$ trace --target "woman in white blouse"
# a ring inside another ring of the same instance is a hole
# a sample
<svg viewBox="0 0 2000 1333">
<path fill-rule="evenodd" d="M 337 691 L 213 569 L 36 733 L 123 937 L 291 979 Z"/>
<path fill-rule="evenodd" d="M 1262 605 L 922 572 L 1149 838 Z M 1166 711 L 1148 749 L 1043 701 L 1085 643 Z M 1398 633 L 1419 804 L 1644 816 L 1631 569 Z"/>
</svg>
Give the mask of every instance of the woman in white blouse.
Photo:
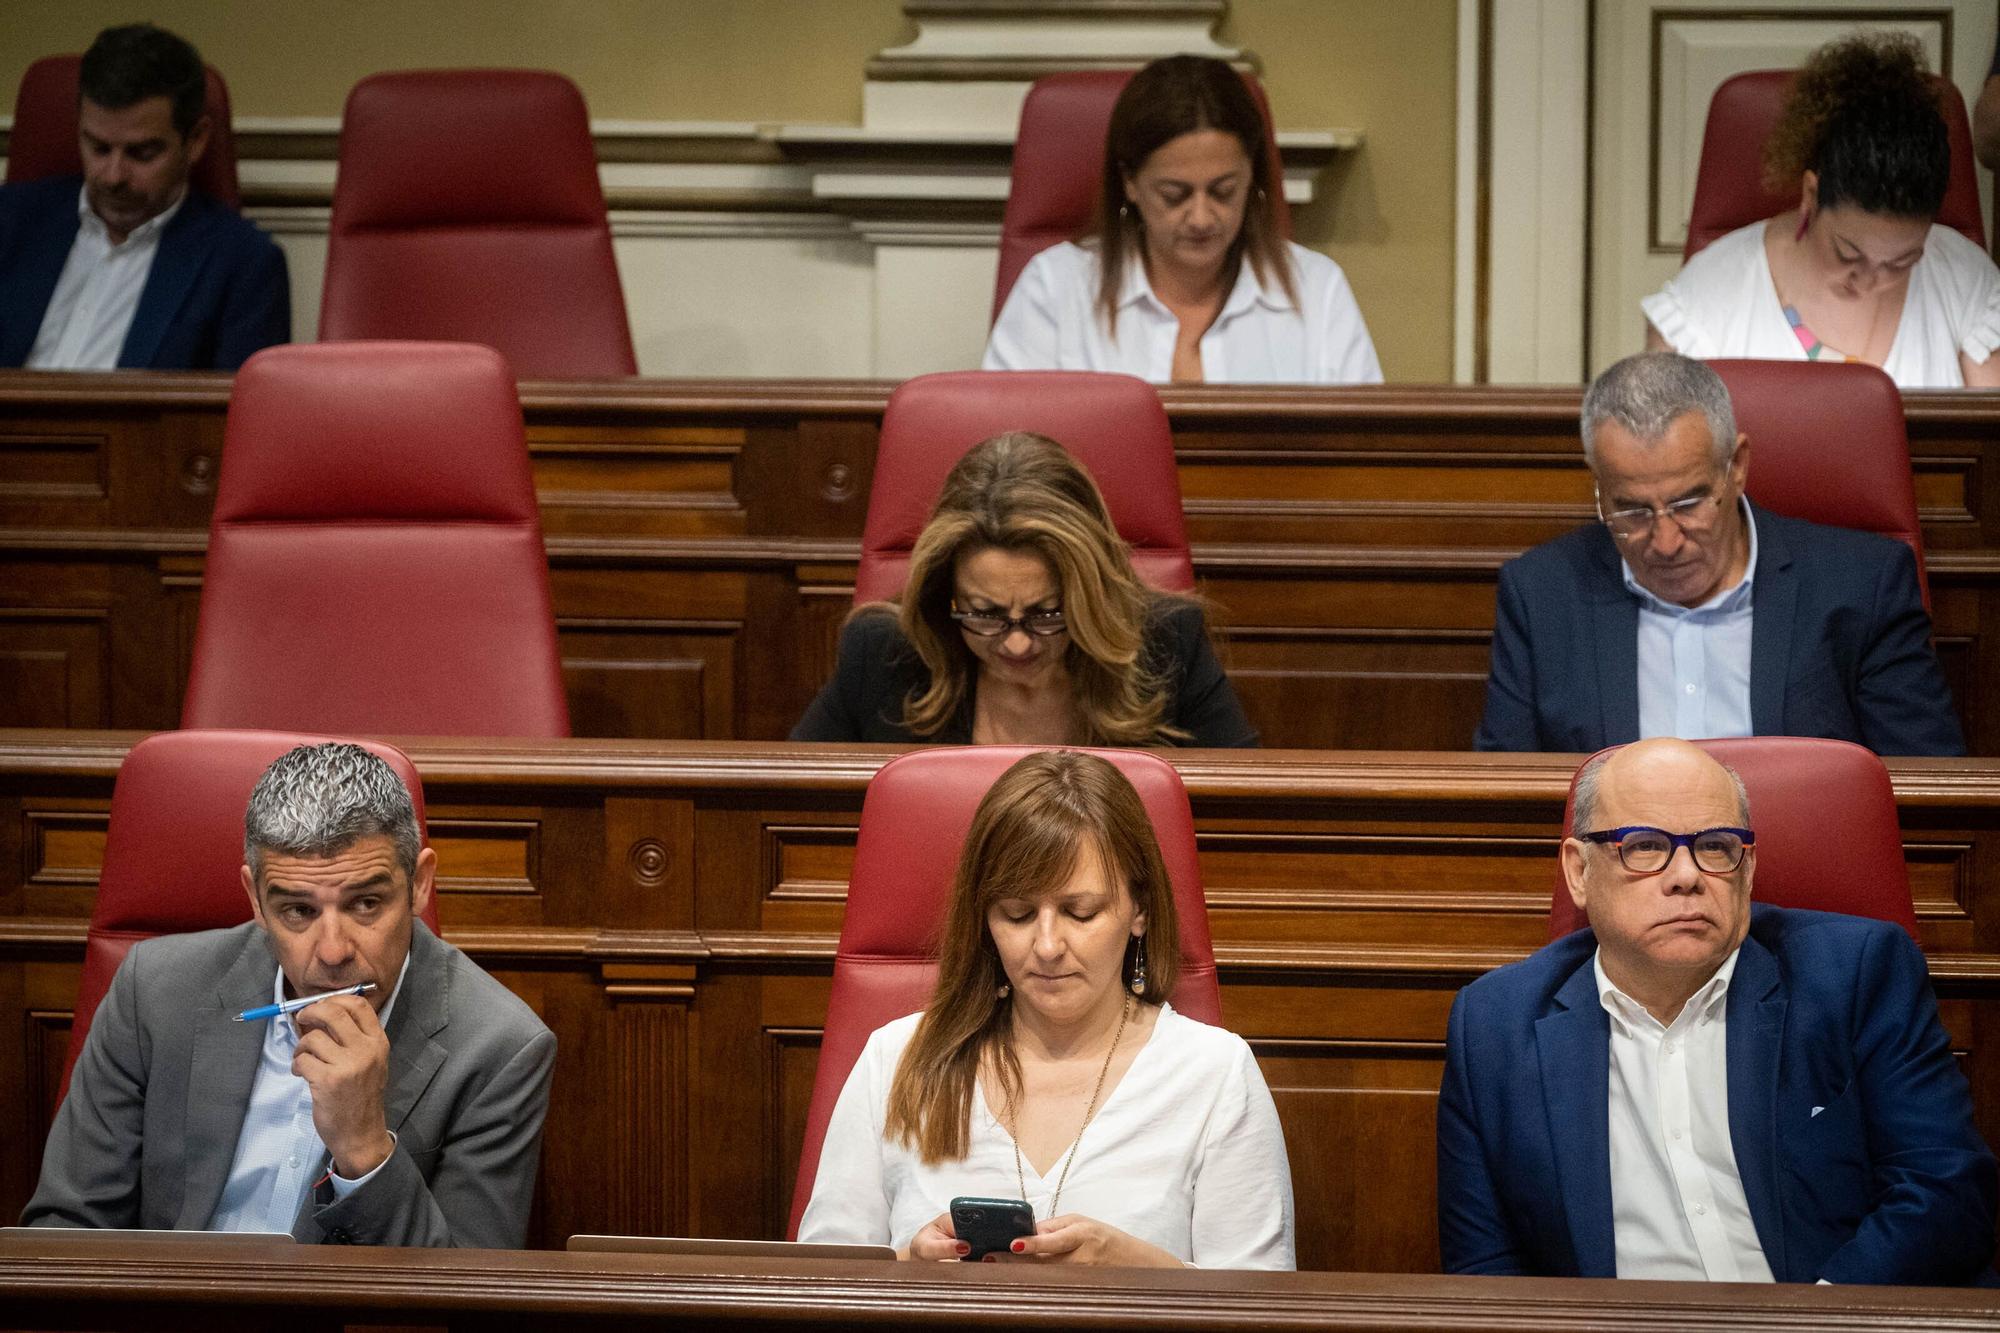
<svg viewBox="0 0 2000 1333">
<path fill-rule="evenodd" d="M 1179 960 L 1172 888 L 1141 800 L 1117 768 L 1095 756 L 1054 749 L 1029 755 L 1008 769 L 982 801 L 968 834 L 945 924 L 936 988 L 925 1011 L 886 1025 L 871 1036 L 835 1105 L 799 1238 L 804 1241 L 892 1244 L 905 1259 L 951 1261 L 969 1252 L 953 1231 L 948 1204 L 957 1196 L 1018 1197 L 1032 1205 L 1037 1230 L 1000 1257 L 1011 1261 L 1291 1269 L 1295 1263 L 1291 1179 L 1275 1105 L 1246 1044 L 1233 1034 L 1183 1017 L 1167 1003 Z"/>
<path fill-rule="evenodd" d="M 1845 38 L 1818 49 L 1801 70 L 1766 149 L 1767 179 L 1799 190 L 1799 208 L 1728 234 L 1697 253 L 1663 289 L 1641 302 L 1648 321 L 1648 346 L 1699 358 L 1737 357 L 1865 362 L 1883 368 L 1900 387 L 2000 387 L 2000 270 L 1978 245 L 1933 221 L 1945 196 L 1951 167 L 1947 130 L 1914 37 L 1876 32 Z"/>
<path fill-rule="evenodd" d="M 1157 60 L 1134 74 L 1113 110 L 1108 128 L 1096 228 L 1082 244 L 1062 242 L 1031 259 L 1012 289 L 991 334 L 982 365 L 989 370 L 1067 369 L 1124 372 L 1158 383 L 1299 382 L 1380 383 L 1383 375 L 1364 321 L 1343 272 L 1330 258 L 1283 240 L 1279 224 L 1282 182 L 1270 179 L 1263 116 L 1242 78 L 1225 61 L 1186 55 Z"/>
</svg>

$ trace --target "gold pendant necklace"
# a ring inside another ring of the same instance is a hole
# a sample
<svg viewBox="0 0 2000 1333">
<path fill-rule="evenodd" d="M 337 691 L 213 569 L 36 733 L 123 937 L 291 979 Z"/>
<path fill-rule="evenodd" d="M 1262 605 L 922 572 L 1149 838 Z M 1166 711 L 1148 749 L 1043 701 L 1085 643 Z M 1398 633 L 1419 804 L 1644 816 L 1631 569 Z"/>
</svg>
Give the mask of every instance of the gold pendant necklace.
<svg viewBox="0 0 2000 1333">
<path fill-rule="evenodd" d="M 1070 1146 L 1052 1200 L 1049 1217 L 1059 1216 L 1061 1195 L 1069 1172 L 1079 1151 L 1082 1134 L 1092 1119 L 1132 1007 L 1132 1000 L 1128 994 L 1121 1006 L 1120 1020 L 1100 1071 L 1077 1136 Z M 1013 1142 L 1018 1187 L 1023 1202 L 1028 1203 L 1018 1132 L 1019 1121 L 1015 1106 L 1011 1097 L 1008 1105 L 1009 1129 Z"/>
</svg>

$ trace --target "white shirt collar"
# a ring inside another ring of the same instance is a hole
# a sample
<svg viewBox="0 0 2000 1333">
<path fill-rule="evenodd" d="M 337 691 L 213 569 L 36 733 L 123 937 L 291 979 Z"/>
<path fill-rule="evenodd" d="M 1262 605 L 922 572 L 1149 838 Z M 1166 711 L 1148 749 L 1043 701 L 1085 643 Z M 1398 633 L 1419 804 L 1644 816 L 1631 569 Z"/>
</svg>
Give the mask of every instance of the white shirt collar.
<svg viewBox="0 0 2000 1333">
<path fill-rule="evenodd" d="M 1753 509 L 1745 496 L 1739 496 L 1739 505 L 1748 533 L 1748 549 L 1744 574 L 1737 584 L 1719 591 L 1701 605 L 1690 608 L 1666 601 L 1639 584 L 1628 561 L 1620 554 L 1621 575 L 1625 587 L 1651 609 L 1662 614 L 1681 616 L 1707 611 L 1732 610 L 1746 603 L 1751 598 L 1758 555 L 1758 538 Z M 1670 522 L 1675 520 L 1667 518 L 1654 520 Z"/>
<path fill-rule="evenodd" d="M 379 1014 L 379 1021 L 385 1030 L 397 1001 L 410 964 L 412 951 L 407 953 L 399 973 L 395 987 Z M 278 967 L 274 980 L 273 1003 L 282 1003 L 288 999 L 285 993 L 285 979 L 282 967 Z M 279 1014 L 275 1020 L 274 1027 L 280 1023 L 289 1031 L 293 1020 L 292 1014 Z"/>
<path fill-rule="evenodd" d="M 1688 999 L 1672 1025 L 1661 1025 L 1644 1006 L 1625 993 L 1609 979 L 1603 968 L 1601 944 L 1593 953 L 1593 968 L 1600 1003 L 1613 1019 L 1629 1027 L 1644 1024 L 1656 1027 L 1671 1026 L 1677 1027 L 1694 1022 L 1723 1003 L 1740 954 L 1740 944 L 1726 958 L 1709 980 Z"/>
<path fill-rule="evenodd" d="M 1241 258 L 1235 283 L 1216 320 L 1219 324 L 1257 304 L 1276 310 L 1291 310 L 1294 304 L 1286 297 L 1282 286 L 1268 287 L 1258 277 L 1247 254 Z M 1160 313 L 1170 315 L 1171 311 L 1153 292 L 1142 260 L 1136 249 L 1127 256 L 1117 305 L 1121 310 L 1136 304 L 1147 303 Z"/>
<path fill-rule="evenodd" d="M 134 228 L 119 245 L 129 245 L 147 240 L 157 235 L 177 214 L 186 202 L 189 186 L 184 182 L 173 202 L 159 214 Z M 90 206 L 86 185 L 79 188 L 78 209 L 80 226 L 109 245 L 109 232 L 104 222 Z"/>
</svg>

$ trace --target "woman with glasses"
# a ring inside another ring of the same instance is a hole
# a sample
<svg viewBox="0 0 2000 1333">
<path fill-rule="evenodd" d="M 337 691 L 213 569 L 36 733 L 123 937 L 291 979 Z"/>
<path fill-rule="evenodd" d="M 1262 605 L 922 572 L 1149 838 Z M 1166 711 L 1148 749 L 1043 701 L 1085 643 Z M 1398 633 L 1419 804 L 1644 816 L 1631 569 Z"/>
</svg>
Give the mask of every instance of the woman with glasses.
<svg viewBox="0 0 2000 1333">
<path fill-rule="evenodd" d="M 1233 1033 L 1182 1016 L 1170 1004 L 1180 960 L 1174 892 L 1145 807 L 1128 779 L 1100 757 L 1061 750 L 1033 752 L 1006 770 L 981 801 L 966 839 L 942 930 L 936 987 L 925 1009 L 875 1030 L 846 1081 L 827 1128 L 800 1241 L 892 1244 L 906 1260 L 950 1262 L 983 1258 L 953 1224 L 955 1198 L 1020 1201 L 1033 1213 L 1033 1231 L 993 1254 L 994 1261 L 1132 1266 L 1291 1269 L 1295 1263 L 1292 1181 L 1276 1107 L 1249 1046 Z"/>
<path fill-rule="evenodd" d="M 1697 253 L 1661 291 L 1644 300 L 1649 346 L 1703 359 L 1734 357 L 1865 362 L 1883 368 L 1901 388 L 2000 386 L 2000 272 L 1978 244 L 1934 220 L 1945 197 L 1950 169 L 1947 128 L 1918 43 L 1906 34 L 1874 33 L 1845 38 L 1818 49 L 1800 72 L 1765 150 L 1768 188 L 1798 192 L 1798 208 L 1732 232 Z"/>
<path fill-rule="evenodd" d="M 843 631 L 835 674 L 792 731 L 793 740 L 833 741 L 1125 745 L 1251 746 L 1257 741 L 1209 643 L 1204 615 L 1197 600 L 1150 589 L 1138 579 L 1096 484 L 1059 444 L 1042 436 L 1016 431 L 978 444 L 954 467 L 914 550 L 901 600 L 858 607 Z"/>
</svg>

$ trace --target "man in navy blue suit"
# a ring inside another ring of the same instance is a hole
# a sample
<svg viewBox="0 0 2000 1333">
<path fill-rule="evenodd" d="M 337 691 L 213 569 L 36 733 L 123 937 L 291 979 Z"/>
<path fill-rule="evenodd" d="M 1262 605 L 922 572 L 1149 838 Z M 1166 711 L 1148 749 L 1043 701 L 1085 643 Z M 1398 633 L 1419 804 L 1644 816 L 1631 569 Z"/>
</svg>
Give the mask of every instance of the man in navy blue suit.
<svg viewBox="0 0 2000 1333">
<path fill-rule="evenodd" d="M 1485 709 L 1474 746 L 1487 750 L 1590 752 L 1647 736 L 1699 738 L 1778 734 L 1845 739 L 1891 755 L 1962 755 L 1964 738 L 1934 654 L 1912 553 L 1899 541 L 1780 516 L 1755 507 L 1743 495 L 1751 442 L 1737 431 L 1727 388 L 1708 366 L 1669 352 L 1628 357 L 1603 373 L 1585 394 L 1581 422 L 1584 453 L 1595 481 L 1600 522 L 1535 548 L 1501 569 Z"/>
<path fill-rule="evenodd" d="M 1438 1195 L 1440 1248 L 1447 1272 L 1711 1280 L 1952 1285 L 1981 1280 L 1994 1247 L 1996 1162 L 1974 1126 L 1969 1090 L 1940 1024 L 1923 957 L 1900 927 L 1874 920 L 1750 904 L 1756 846 L 1747 799 L 1735 774 L 1686 741 L 1657 738 L 1594 759 L 1580 776 L 1561 860 L 1569 891 L 1591 925 L 1467 986 L 1453 1006 L 1438 1114 Z"/>
<path fill-rule="evenodd" d="M 270 237 L 220 202 L 189 186 L 189 173 L 208 146 L 204 65 L 190 43 L 149 23 L 105 29 L 80 65 L 79 138 L 85 173 L 0 187 L 0 365 L 55 369 L 234 369 L 257 350 L 290 338 L 289 292 L 284 254 Z"/>
</svg>

